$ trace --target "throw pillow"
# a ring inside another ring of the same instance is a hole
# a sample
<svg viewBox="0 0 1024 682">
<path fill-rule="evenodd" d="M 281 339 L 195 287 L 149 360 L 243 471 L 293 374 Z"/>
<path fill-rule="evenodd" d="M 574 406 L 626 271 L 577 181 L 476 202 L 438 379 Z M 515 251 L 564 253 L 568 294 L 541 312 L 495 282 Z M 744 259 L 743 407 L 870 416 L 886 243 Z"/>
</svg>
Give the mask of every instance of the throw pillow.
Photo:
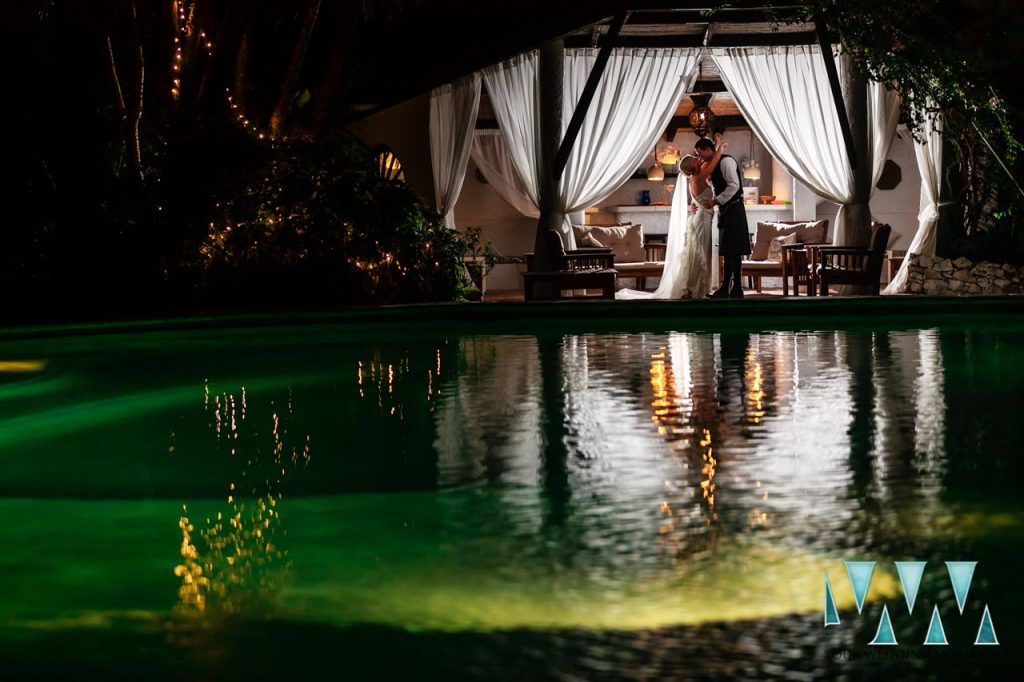
<svg viewBox="0 0 1024 682">
<path fill-rule="evenodd" d="M 771 240 L 768 251 L 767 260 L 778 261 L 782 261 L 782 246 L 796 244 L 797 242 L 797 236 L 794 234 L 784 236 L 776 237 Z"/>
</svg>

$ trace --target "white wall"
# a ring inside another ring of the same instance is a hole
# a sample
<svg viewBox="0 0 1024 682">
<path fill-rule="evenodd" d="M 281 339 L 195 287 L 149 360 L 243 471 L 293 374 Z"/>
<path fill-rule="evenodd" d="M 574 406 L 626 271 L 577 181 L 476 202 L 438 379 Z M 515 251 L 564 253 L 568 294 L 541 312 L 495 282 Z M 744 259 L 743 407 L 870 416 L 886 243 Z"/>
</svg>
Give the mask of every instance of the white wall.
<svg viewBox="0 0 1024 682">
<path fill-rule="evenodd" d="M 429 138 L 429 109 L 430 95 L 426 93 L 351 124 L 348 128 L 372 148 L 380 144 L 386 144 L 400 161 L 406 182 L 423 200 L 428 206 L 434 206 L 433 176 Z"/>
</svg>

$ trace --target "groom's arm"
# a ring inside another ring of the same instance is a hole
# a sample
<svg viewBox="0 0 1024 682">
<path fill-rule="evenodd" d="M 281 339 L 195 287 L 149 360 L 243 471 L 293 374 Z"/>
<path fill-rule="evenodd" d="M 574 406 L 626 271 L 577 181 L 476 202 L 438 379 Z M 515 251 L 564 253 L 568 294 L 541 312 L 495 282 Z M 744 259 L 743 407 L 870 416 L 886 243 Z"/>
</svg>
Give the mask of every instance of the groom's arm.
<svg viewBox="0 0 1024 682">
<path fill-rule="evenodd" d="M 725 204 L 729 201 L 736 195 L 740 188 L 738 166 L 734 158 L 730 157 L 726 157 L 721 160 L 719 165 L 726 183 L 726 188 L 716 197 L 716 201 L 721 205 Z"/>
</svg>

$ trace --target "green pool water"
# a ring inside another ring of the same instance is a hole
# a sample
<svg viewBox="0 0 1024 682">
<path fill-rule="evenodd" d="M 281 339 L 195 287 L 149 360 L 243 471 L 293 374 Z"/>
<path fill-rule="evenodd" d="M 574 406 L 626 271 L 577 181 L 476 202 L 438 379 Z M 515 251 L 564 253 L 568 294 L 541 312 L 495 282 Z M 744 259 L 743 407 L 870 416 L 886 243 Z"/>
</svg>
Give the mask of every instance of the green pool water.
<svg viewBox="0 0 1024 682">
<path fill-rule="evenodd" d="M 1020 580 L 1024 557 L 1024 323 L 946 318 L 929 324 L 787 330 L 756 323 L 675 331 L 656 321 L 634 321 L 618 330 L 487 329 L 425 324 L 360 329 L 352 324 L 218 325 L 0 335 L 0 576 L 0 659 L 11 676 L 205 679 L 320 678 L 637 679 L 1000 678 L 1023 673 Z M 878 561 L 864 610 L 858 615 L 842 561 Z M 928 560 L 915 611 L 908 614 L 894 560 Z M 943 561 L 979 562 L 961 615 Z M 921 646 L 933 606 L 939 605 L 950 647 Z M 892 617 L 899 647 L 869 647 L 884 606 Z M 822 628 L 825 572 L 839 602 L 840 626 Z M 987 604 L 1001 645 L 971 646 Z"/>
</svg>

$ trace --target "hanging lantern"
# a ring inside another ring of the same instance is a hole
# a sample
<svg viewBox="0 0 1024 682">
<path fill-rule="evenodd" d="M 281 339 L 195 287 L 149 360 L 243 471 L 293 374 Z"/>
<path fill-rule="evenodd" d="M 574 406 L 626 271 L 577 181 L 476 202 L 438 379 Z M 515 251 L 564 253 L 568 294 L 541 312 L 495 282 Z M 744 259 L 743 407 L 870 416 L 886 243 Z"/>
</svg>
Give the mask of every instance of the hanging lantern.
<svg viewBox="0 0 1024 682">
<path fill-rule="evenodd" d="M 704 93 L 706 94 L 694 94 L 690 96 L 694 104 L 694 107 L 689 116 L 689 123 L 694 132 L 700 137 L 708 137 L 712 130 L 715 118 L 709 106 L 712 94 Z"/>
<path fill-rule="evenodd" d="M 659 163 L 655 163 L 647 170 L 647 180 L 658 182 L 664 181 L 665 177 L 664 169 Z"/>
</svg>

